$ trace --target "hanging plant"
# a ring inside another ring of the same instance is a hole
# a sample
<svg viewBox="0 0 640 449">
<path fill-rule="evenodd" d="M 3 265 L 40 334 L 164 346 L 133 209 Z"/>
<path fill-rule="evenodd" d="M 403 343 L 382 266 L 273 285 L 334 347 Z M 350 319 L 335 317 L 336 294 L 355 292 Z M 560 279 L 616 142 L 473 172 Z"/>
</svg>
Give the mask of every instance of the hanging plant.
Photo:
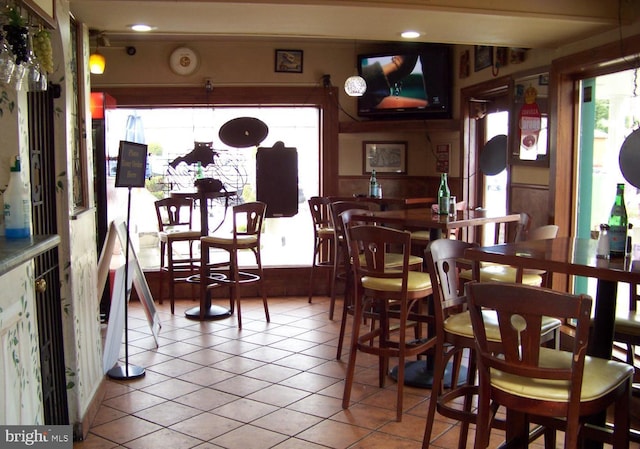
<svg viewBox="0 0 640 449">
<path fill-rule="evenodd" d="M 21 15 L 19 11 L 14 7 L 8 7 L 5 13 L 5 16 L 8 22 L 2 27 L 5 32 L 5 37 L 10 46 L 15 58 L 16 65 L 28 62 L 28 30 L 25 19 Z"/>
</svg>

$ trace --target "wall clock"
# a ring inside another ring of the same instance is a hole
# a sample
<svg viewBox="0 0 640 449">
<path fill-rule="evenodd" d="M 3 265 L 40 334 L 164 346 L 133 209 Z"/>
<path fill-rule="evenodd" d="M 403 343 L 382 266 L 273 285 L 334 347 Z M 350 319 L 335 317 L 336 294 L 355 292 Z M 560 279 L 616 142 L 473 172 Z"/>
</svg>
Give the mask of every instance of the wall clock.
<svg viewBox="0 0 640 449">
<path fill-rule="evenodd" d="M 187 47 L 178 47 L 171 53 L 169 61 L 170 67 L 175 74 L 182 75 L 189 75 L 195 72 L 198 67 L 199 62 L 199 58 L 195 51 Z"/>
</svg>

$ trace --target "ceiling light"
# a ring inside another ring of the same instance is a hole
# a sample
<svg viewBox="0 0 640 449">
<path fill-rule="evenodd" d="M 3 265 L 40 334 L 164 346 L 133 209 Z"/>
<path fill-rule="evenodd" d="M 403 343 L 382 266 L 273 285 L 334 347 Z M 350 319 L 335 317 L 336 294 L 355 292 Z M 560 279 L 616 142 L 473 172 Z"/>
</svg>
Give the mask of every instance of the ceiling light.
<svg viewBox="0 0 640 449">
<path fill-rule="evenodd" d="M 358 97 L 363 95 L 366 91 L 367 86 L 365 79 L 359 76 L 350 76 L 345 82 L 344 88 L 347 95 L 352 96 Z"/>
<path fill-rule="evenodd" d="M 401 33 L 401 37 L 403 38 L 410 39 L 414 39 L 419 37 L 420 35 L 420 33 L 416 31 L 405 31 Z"/>
<path fill-rule="evenodd" d="M 152 30 L 152 27 L 148 25 L 144 24 L 135 24 L 131 26 L 131 28 L 133 31 L 142 32 L 147 32 Z"/>
<path fill-rule="evenodd" d="M 106 61 L 104 56 L 97 52 L 90 55 L 89 61 L 89 65 L 90 73 L 95 74 L 103 74 L 105 69 Z"/>
</svg>

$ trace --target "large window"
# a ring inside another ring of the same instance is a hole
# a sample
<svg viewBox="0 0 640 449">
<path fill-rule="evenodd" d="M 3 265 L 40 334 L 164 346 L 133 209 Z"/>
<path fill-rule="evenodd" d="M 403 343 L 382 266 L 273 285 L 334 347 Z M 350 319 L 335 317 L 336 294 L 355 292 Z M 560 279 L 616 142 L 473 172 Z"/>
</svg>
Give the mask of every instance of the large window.
<svg viewBox="0 0 640 449">
<path fill-rule="evenodd" d="M 132 196 L 132 215 L 131 220 L 132 238 L 138 241 L 141 262 L 146 269 L 158 265 L 156 232 L 157 226 L 153 202 L 157 199 L 170 195 L 171 191 L 191 191 L 199 167 L 183 162 L 176 164 L 170 163 L 193 150 L 196 142 L 210 143 L 216 154 L 214 164 L 202 168 L 204 176 L 222 180 L 227 190 L 239 193 L 230 203 L 255 200 L 255 156 L 257 147 L 235 148 L 224 145 L 219 136 L 219 129 L 231 119 L 242 117 L 256 117 L 268 126 L 268 134 L 259 146 L 270 147 L 280 140 L 287 147 L 295 147 L 298 151 L 299 211 L 296 216 L 266 219 L 262 253 L 264 266 L 309 265 L 312 256 L 313 244 L 313 230 L 306 199 L 319 191 L 319 166 L 320 116 L 319 109 L 314 107 L 196 107 L 186 108 L 113 109 L 106 112 L 107 173 L 115 175 L 119 143 L 122 139 L 148 144 L 147 189 L 137 189 Z M 115 177 L 108 176 L 108 215 L 111 220 L 125 213 L 127 190 L 113 188 Z M 209 210 L 210 229 L 228 230 L 231 224 L 229 219 L 223 221 L 225 214 L 229 217 L 230 211 L 222 200 Z"/>
</svg>

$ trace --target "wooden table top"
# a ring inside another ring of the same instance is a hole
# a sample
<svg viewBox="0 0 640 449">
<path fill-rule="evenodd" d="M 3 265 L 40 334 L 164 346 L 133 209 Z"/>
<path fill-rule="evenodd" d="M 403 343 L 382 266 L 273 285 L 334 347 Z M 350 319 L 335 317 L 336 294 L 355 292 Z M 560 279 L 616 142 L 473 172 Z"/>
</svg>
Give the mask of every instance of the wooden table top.
<svg viewBox="0 0 640 449">
<path fill-rule="evenodd" d="M 486 210 L 471 210 L 457 211 L 456 216 L 440 215 L 433 213 L 432 208 L 415 208 L 413 209 L 392 210 L 371 212 L 369 215 L 378 218 L 382 218 L 387 223 L 427 229 L 437 229 L 446 230 L 488 224 L 516 222 L 520 220 L 520 214 L 503 214 L 487 212 Z"/>
<path fill-rule="evenodd" d="M 531 241 L 526 241 L 468 249 L 464 255 L 469 259 L 479 261 L 502 263 L 527 268 L 542 269 L 552 272 L 596 278 L 609 281 L 632 282 L 640 282 L 640 261 L 632 261 L 628 258 L 600 259 L 596 258 L 597 240 L 569 237 L 559 237 L 554 239 Z"/>
</svg>

